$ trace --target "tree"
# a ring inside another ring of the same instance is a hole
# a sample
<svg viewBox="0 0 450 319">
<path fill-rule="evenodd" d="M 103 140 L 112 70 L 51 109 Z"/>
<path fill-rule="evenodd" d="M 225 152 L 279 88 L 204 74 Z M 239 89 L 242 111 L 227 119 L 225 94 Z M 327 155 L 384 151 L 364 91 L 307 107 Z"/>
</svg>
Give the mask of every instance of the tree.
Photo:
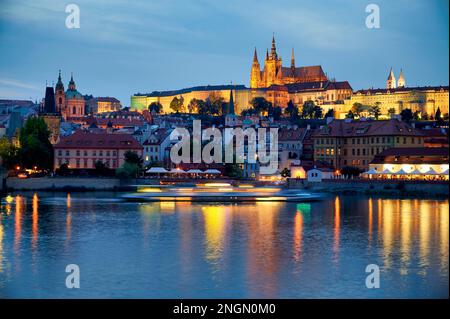
<svg viewBox="0 0 450 319">
<path fill-rule="evenodd" d="M 209 95 L 206 101 L 207 107 L 209 110 L 210 115 L 214 116 L 215 115 L 219 115 L 223 113 L 224 106 L 226 105 L 224 98 L 219 94 L 218 93 L 213 91 Z"/>
<path fill-rule="evenodd" d="M 125 163 L 133 164 L 137 166 L 138 172 L 139 175 L 142 170 L 143 164 L 143 159 L 135 152 L 131 151 L 127 151 L 124 155 Z"/>
<path fill-rule="evenodd" d="M 349 111 L 346 115 L 345 117 L 349 119 L 354 119 L 354 115 L 352 111 L 353 110 L 349 110 Z"/>
<path fill-rule="evenodd" d="M 369 110 L 369 112 L 377 121 L 378 119 L 381 114 L 381 110 L 379 105 L 374 105 L 376 106 L 372 106 Z M 379 103 L 378 101 L 377 103 Z"/>
<path fill-rule="evenodd" d="M 403 109 L 400 114 L 402 122 L 407 122 L 407 123 L 411 122 L 414 116 L 412 110 L 408 108 L 407 109 Z"/>
<path fill-rule="evenodd" d="M 170 104 L 170 108 L 176 113 L 183 112 L 184 110 L 184 99 L 181 95 L 180 98 L 179 98 L 175 96 L 172 100 Z"/>
<path fill-rule="evenodd" d="M 361 170 L 359 168 L 351 166 L 345 166 L 340 170 L 341 174 L 348 177 L 353 176 L 355 177 L 360 175 L 361 174 Z"/>
<path fill-rule="evenodd" d="M 242 178 L 243 174 L 243 172 L 239 165 L 235 163 L 226 163 L 225 166 L 225 175 L 231 178 L 235 178 L 238 179 Z"/>
<path fill-rule="evenodd" d="M 299 114 L 299 110 L 298 109 L 291 100 L 290 100 L 287 105 L 286 109 L 285 110 L 285 114 L 290 116 L 289 117 L 292 119 L 297 119 Z"/>
<path fill-rule="evenodd" d="M 263 114 L 268 113 L 269 109 L 272 107 L 272 103 L 268 101 L 263 97 L 256 97 L 252 99 L 250 103 L 255 111 L 259 115 Z"/>
<path fill-rule="evenodd" d="M 328 118 L 330 117 L 334 118 L 335 114 L 335 113 L 333 109 L 329 109 L 325 115 L 324 114 L 324 118 Z"/>
<path fill-rule="evenodd" d="M 15 167 L 19 162 L 18 154 L 19 152 L 18 148 L 16 147 L 11 143 L 9 141 L 6 137 L 2 137 L 0 140 L 0 157 L 2 166 L 9 169 Z"/>
<path fill-rule="evenodd" d="M 163 108 L 163 106 L 158 102 L 153 102 L 148 106 L 148 110 L 152 113 L 160 114 L 162 112 Z"/>
<path fill-rule="evenodd" d="M 364 112 L 365 108 L 361 103 L 357 102 L 356 101 L 353 105 L 351 110 L 354 115 L 358 117 L 360 117 L 362 112 Z"/>
<path fill-rule="evenodd" d="M 319 119 L 323 117 L 323 112 L 321 107 L 317 105 L 313 102 L 313 101 L 309 100 L 304 103 L 301 114 L 302 118 L 317 119 Z"/>
<path fill-rule="evenodd" d="M 255 115 L 257 114 L 255 110 L 251 107 L 246 109 L 245 109 L 241 111 L 241 115 L 244 116 L 248 116 Z"/>
<path fill-rule="evenodd" d="M 69 175 L 70 171 L 70 170 L 67 163 L 62 163 L 64 164 L 61 164 L 59 168 L 56 170 L 56 174 L 61 176 L 65 176 Z"/>
<path fill-rule="evenodd" d="M 53 169 L 53 148 L 49 140 L 50 133 L 43 118 L 37 117 L 32 117 L 27 120 L 24 126 L 20 131 L 20 140 L 19 159 L 23 167 L 28 168 L 32 168 L 36 167 L 44 169 Z"/>
<path fill-rule="evenodd" d="M 442 119 L 441 115 L 441 111 L 439 107 L 438 108 L 436 111 L 435 115 L 435 119 L 436 121 L 440 121 Z"/>
<path fill-rule="evenodd" d="M 395 108 L 389 108 L 388 111 L 389 116 L 390 115 L 394 115 L 396 112 Z"/>
<path fill-rule="evenodd" d="M 282 110 L 281 107 L 277 106 L 272 108 L 271 109 L 271 115 L 275 121 L 280 120 L 282 114 Z"/>
<path fill-rule="evenodd" d="M 204 103 L 204 101 L 199 99 L 194 98 L 192 99 L 191 99 L 187 107 L 189 113 L 199 113 L 201 101 L 202 102 Z"/>
<path fill-rule="evenodd" d="M 95 171 L 96 175 L 100 176 L 104 176 L 108 175 L 109 171 L 109 169 L 102 161 L 98 160 L 94 163 L 95 169 Z"/>
<path fill-rule="evenodd" d="M 139 175 L 140 170 L 137 164 L 129 162 L 125 162 L 120 168 L 116 169 L 116 176 L 121 179 L 124 179 L 137 178 Z"/>
<path fill-rule="evenodd" d="M 285 168 L 281 171 L 280 175 L 285 178 L 288 177 L 292 176 L 291 175 L 291 171 L 287 168 Z"/>
<path fill-rule="evenodd" d="M 413 113 L 413 118 L 416 122 L 417 121 L 421 119 L 421 112 L 417 110 Z"/>
</svg>

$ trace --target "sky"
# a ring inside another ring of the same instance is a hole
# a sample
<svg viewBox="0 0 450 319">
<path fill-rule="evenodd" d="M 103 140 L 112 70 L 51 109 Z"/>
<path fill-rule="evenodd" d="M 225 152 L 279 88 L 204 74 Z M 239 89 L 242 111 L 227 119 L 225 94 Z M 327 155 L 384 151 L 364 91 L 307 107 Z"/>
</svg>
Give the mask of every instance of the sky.
<svg viewBox="0 0 450 319">
<path fill-rule="evenodd" d="M 295 50 L 296 66 L 321 65 L 330 78 L 349 81 L 354 90 L 373 87 L 384 87 L 391 66 L 397 77 L 402 67 L 408 86 L 449 85 L 449 0 L 367 0 L 338 0 L 330 1 L 296 0 L 260 1 L 246 0 L 148 0 L 144 1 L 114 0 L 71 0 L 0 0 L 0 99 L 43 99 L 46 84 L 56 83 L 60 68 L 66 89 L 72 72 L 79 92 L 96 96 L 115 96 L 127 107 L 130 103 L 130 96 L 136 93 L 178 89 L 199 85 L 242 84 L 248 86 L 254 47 L 256 47 L 262 64 L 266 48 L 270 48 L 273 33 L 277 43 L 277 50 L 285 66 L 289 66 L 292 46 Z M 80 29 L 66 28 L 66 6 L 71 3 L 78 5 L 80 12 Z M 380 28 L 366 28 L 366 5 L 376 3 L 380 9 Z"/>
</svg>

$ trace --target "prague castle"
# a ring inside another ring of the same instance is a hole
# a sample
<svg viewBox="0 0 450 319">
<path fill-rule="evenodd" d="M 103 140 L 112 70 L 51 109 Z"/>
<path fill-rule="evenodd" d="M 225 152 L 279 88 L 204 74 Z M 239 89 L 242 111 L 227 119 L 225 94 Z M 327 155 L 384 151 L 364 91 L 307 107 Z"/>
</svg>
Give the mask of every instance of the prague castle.
<svg viewBox="0 0 450 319">
<path fill-rule="evenodd" d="M 438 109 L 443 116 L 449 113 L 449 91 L 448 86 L 434 86 L 408 87 L 403 70 L 401 70 L 397 81 L 392 67 L 389 72 L 385 88 L 369 89 L 354 91 L 348 81 L 337 81 L 328 79 L 320 65 L 296 67 L 294 52 L 292 49 L 291 63 L 290 67 L 283 67 L 281 58 L 277 52 L 275 39 L 273 37 L 271 51 L 267 50 L 262 70 L 255 50 L 250 75 L 250 88 L 243 85 L 228 85 L 202 86 L 170 91 L 156 91 L 146 94 L 136 94 L 131 97 L 131 108 L 137 110 L 147 109 L 152 102 L 159 102 L 162 106 L 162 113 L 171 113 L 170 104 L 176 98 L 183 101 L 185 107 L 193 99 L 205 100 L 212 95 L 219 96 L 228 104 L 231 89 L 233 93 L 235 109 L 237 114 L 248 108 L 253 98 L 258 97 L 263 97 L 273 105 L 284 109 L 290 101 L 300 109 L 306 101 L 312 101 L 317 105 L 321 106 L 324 114 L 332 109 L 336 118 L 345 118 L 355 103 L 362 104 L 366 110 L 376 106 L 380 108 L 382 118 L 389 118 L 392 113 L 398 114 L 405 109 L 410 109 L 414 112 L 419 111 L 423 116 L 434 117 Z M 368 110 L 366 115 L 371 115 Z"/>
<path fill-rule="evenodd" d="M 295 67 L 295 61 L 294 50 L 292 49 L 291 63 L 290 67 L 282 67 L 282 58 L 277 55 L 275 39 L 273 36 L 271 51 L 266 50 L 266 57 L 264 63 L 264 69 L 261 71 L 256 49 L 255 47 L 252 68 L 251 67 L 250 88 L 267 88 L 274 84 L 279 85 L 294 83 L 315 82 L 324 82 L 328 80 L 327 77 L 323 71 L 321 66 L 315 66 Z"/>
</svg>

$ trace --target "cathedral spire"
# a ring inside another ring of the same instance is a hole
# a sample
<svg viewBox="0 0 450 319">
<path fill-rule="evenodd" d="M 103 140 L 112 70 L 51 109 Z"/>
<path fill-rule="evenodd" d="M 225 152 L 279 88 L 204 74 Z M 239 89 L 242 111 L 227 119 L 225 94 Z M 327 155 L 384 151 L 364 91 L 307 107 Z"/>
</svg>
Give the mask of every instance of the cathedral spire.
<svg viewBox="0 0 450 319">
<path fill-rule="evenodd" d="M 386 88 L 389 89 L 395 89 L 396 87 L 396 81 L 395 77 L 392 66 L 390 70 L 390 71 L 386 84 Z"/>
<path fill-rule="evenodd" d="M 291 63 L 291 68 L 294 69 L 295 69 L 295 59 L 294 48 L 292 48 Z"/>
<path fill-rule="evenodd" d="M 267 48 L 266 50 L 266 60 L 270 59 L 269 58 L 269 52 Z"/>
<path fill-rule="evenodd" d="M 59 74 L 57 83 L 55 89 L 55 91 L 59 91 L 60 90 L 64 91 L 64 86 L 62 82 L 61 74 L 61 70 L 59 70 Z"/>
<path fill-rule="evenodd" d="M 397 87 L 405 87 L 406 85 L 406 83 L 404 75 L 403 70 L 401 69 L 397 84 Z"/>
<path fill-rule="evenodd" d="M 71 72 L 71 78 L 69 84 L 69 90 L 76 90 L 76 86 L 74 81 L 73 78 L 73 72 Z"/>
<path fill-rule="evenodd" d="M 276 59 L 277 58 L 276 45 L 275 38 L 273 34 L 272 42 L 271 53 L 271 57 L 272 59 Z"/>
<path fill-rule="evenodd" d="M 255 46 L 254 53 L 253 62 L 255 63 L 259 63 L 258 60 L 256 47 Z"/>
</svg>

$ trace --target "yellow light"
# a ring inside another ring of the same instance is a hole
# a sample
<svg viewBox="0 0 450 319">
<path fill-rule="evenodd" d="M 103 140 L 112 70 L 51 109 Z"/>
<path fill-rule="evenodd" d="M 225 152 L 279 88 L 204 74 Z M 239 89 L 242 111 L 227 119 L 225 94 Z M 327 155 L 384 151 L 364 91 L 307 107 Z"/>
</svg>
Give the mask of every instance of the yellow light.
<svg viewBox="0 0 450 319">
<path fill-rule="evenodd" d="M 10 195 L 9 194 L 6 198 L 6 202 L 9 204 L 15 199 Z"/>
<path fill-rule="evenodd" d="M 254 186 L 252 185 L 243 184 L 238 186 L 240 188 L 254 188 Z"/>
<path fill-rule="evenodd" d="M 206 183 L 202 186 L 209 187 L 228 187 L 232 185 L 228 183 L 227 183 Z M 201 184 L 200 184 L 196 186 L 201 186 Z"/>
</svg>

